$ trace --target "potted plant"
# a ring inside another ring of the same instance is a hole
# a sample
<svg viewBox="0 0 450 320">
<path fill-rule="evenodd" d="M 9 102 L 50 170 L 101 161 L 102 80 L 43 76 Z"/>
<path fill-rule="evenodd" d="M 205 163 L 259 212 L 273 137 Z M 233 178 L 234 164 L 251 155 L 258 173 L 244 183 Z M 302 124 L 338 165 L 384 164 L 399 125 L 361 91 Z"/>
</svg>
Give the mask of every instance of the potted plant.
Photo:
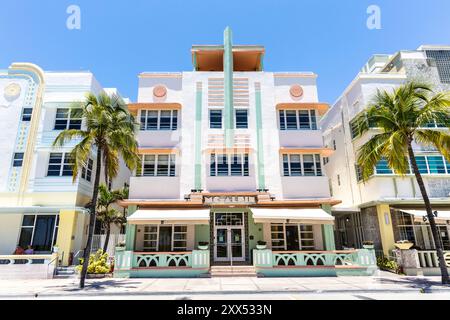
<svg viewBox="0 0 450 320">
<path fill-rule="evenodd" d="M 369 249 L 373 250 L 374 248 L 374 242 L 372 241 L 363 241 L 363 248 L 365 249 Z"/>
<path fill-rule="evenodd" d="M 414 245 L 411 241 L 407 240 L 402 240 L 398 241 L 394 244 L 396 248 L 400 249 L 401 250 L 409 250 Z"/>
<path fill-rule="evenodd" d="M 267 248 L 266 241 L 257 241 L 256 249 L 257 248 L 259 250 L 263 250 Z"/>
<path fill-rule="evenodd" d="M 209 243 L 207 242 L 199 242 L 198 247 L 199 250 L 208 250 L 208 247 Z"/>
</svg>

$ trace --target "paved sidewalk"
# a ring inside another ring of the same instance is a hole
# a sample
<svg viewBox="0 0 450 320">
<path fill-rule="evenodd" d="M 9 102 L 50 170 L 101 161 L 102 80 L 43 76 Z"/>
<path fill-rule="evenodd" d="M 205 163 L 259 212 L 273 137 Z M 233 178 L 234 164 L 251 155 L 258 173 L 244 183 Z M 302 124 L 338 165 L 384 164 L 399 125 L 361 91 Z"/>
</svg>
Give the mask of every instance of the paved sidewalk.
<svg viewBox="0 0 450 320">
<path fill-rule="evenodd" d="M 378 276 L 368 277 L 338 277 L 316 278 L 233 278 L 226 277 L 222 278 L 166 279 L 117 279 L 113 278 L 97 279 L 87 279 L 85 290 L 78 290 L 78 282 L 77 278 L 67 279 L 37 280 L 0 280 L 0 298 L 32 298 L 36 297 L 47 298 L 59 298 L 64 297 L 71 298 L 94 296 L 98 297 L 119 296 L 144 296 L 179 295 L 250 294 L 266 294 L 297 293 L 308 294 L 344 292 L 348 293 L 413 292 L 430 292 L 450 293 L 450 286 L 441 286 L 439 277 L 412 277 L 400 276 L 385 272 L 380 272 Z"/>
</svg>

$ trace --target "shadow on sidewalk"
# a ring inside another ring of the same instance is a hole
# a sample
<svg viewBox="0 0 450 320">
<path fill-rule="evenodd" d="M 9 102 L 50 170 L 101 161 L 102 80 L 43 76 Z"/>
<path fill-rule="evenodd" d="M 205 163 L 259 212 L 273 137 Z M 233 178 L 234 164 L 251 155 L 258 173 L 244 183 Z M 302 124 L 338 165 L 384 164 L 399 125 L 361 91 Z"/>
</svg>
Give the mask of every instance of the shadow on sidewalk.
<svg viewBox="0 0 450 320">
<path fill-rule="evenodd" d="M 131 289 L 135 289 L 142 285 L 142 282 L 136 281 L 130 281 L 128 278 L 125 282 L 124 279 L 118 280 L 111 279 L 111 280 L 102 281 L 94 280 L 86 281 L 85 289 L 79 289 L 78 282 L 74 284 L 76 285 L 71 284 L 65 285 L 60 287 L 62 291 L 71 292 L 81 291 L 100 290 L 111 288 Z"/>
</svg>

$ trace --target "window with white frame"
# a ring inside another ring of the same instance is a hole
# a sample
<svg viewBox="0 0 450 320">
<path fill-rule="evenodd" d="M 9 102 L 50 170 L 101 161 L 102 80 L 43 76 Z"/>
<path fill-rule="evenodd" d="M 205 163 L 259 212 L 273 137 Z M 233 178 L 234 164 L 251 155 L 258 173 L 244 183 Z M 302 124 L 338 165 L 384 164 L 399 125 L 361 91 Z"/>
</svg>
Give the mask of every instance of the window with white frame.
<svg viewBox="0 0 450 320">
<path fill-rule="evenodd" d="M 447 161 L 444 156 L 440 155 L 415 155 L 416 161 L 420 173 L 425 175 L 442 174 L 450 174 L 450 162 Z M 375 175 L 395 175 L 394 171 L 390 168 L 388 163 L 386 159 L 382 158 L 377 164 L 375 168 Z M 407 174 L 412 174 L 412 168 L 410 163 L 407 170 Z"/>
<path fill-rule="evenodd" d="M 82 167 L 81 176 L 84 179 L 89 182 L 91 182 L 92 176 L 93 164 L 93 160 L 90 158 L 89 158 L 85 166 Z"/>
<path fill-rule="evenodd" d="M 56 111 L 56 117 L 55 121 L 54 130 L 79 129 L 81 129 L 82 119 L 82 109 L 78 108 L 58 108 Z"/>
<path fill-rule="evenodd" d="M 140 110 L 140 130 L 146 131 L 167 130 L 177 130 L 178 126 L 178 110 Z"/>
<path fill-rule="evenodd" d="M 282 251 L 289 250 L 289 248 L 293 248 L 295 250 L 315 250 L 314 234 L 312 225 L 297 224 L 287 223 L 271 223 L 271 236 L 272 250 L 277 251 Z M 296 232 L 295 231 L 290 238 L 287 234 L 287 228 L 294 228 Z"/>
<path fill-rule="evenodd" d="M 31 108 L 23 108 L 22 113 L 22 121 L 27 122 L 31 121 L 32 113 L 33 109 Z"/>
<path fill-rule="evenodd" d="M 212 129 L 222 129 L 222 109 L 210 109 L 209 112 L 209 128 Z"/>
<path fill-rule="evenodd" d="M 248 110 L 246 109 L 236 109 L 234 110 L 235 114 L 235 128 L 238 129 L 247 129 L 248 127 Z"/>
<path fill-rule="evenodd" d="M 50 153 L 49 160 L 47 175 L 48 176 L 72 176 L 72 172 L 73 162 L 71 158 L 69 153 Z"/>
<path fill-rule="evenodd" d="M 25 249 L 26 249 L 28 245 L 31 245 L 35 252 L 51 252 L 53 247 L 55 244 L 58 231 L 59 221 L 59 215 L 23 215 L 22 224 L 18 245 Z"/>
<path fill-rule="evenodd" d="M 144 227 L 143 240 L 143 251 L 151 251 L 155 252 L 160 251 L 160 246 L 162 246 L 160 236 L 160 227 L 170 227 L 171 234 L 170 237 L 170 243 L 171 251 L 187 251 L 187 225 L 165 225 L 147 225 Z"/>
<path fill-rule="evenodd" d="M 279 116 L 280 130 L 317 130 L 317 125 L 316 110 L 312 109 L 313 110 L 279 110 Z"/>
<path fill-rule="evenodd" d="M 210 157 L 210 176 L 249 176 L 249 158 L 248 154 L 218 154 L 212 153 Z"/>
<path fill-rule="evenodd" d="M 283 176 L 322 176 L 322 172 L 320 155 L 316 154 L 283 154 Z"/>
<path fill-rule="evenodd" d="M 176 173 L 175 168 L 176 154 L 151 154 L 149 155 L 140 155 L 140 161 L 136 173 L 137 176 L 167 176 L 174 177 Z"/>
</svg>

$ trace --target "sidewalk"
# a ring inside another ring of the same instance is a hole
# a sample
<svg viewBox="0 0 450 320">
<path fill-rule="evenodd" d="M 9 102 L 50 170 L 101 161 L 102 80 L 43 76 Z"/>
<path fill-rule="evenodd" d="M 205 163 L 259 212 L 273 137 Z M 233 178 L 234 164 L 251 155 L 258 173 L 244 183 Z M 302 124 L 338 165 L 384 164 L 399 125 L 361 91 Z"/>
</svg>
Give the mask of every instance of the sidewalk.
<svg viewBox="0 0 450 320">
<path fill-rule="evenodd" d="M 78 279 L 24 280 L 0 280 L 0 298 L 33 298 L 37 296 L 44 298 L 59 297 L 105 296 L 103 297 L 124 295 L 149 296 L 153 295 L 208 294 L 223 294 L 296 293 L 310 294 L 325 293 L 336 293 L 340 292 L 353 293 L 388 292 L 450 292 L 450 286 L 440 286 L 440 277 L 412 277 L 400 276 L 385 272 L 380 272 L 379 276 L 369 277 L 339 277 L 317 278 L 205 278 L 183 279 L 117 279 L 113 278 L 99 279 L 88 279 L 84 290 L 78 289 Z"/>
</svg>

